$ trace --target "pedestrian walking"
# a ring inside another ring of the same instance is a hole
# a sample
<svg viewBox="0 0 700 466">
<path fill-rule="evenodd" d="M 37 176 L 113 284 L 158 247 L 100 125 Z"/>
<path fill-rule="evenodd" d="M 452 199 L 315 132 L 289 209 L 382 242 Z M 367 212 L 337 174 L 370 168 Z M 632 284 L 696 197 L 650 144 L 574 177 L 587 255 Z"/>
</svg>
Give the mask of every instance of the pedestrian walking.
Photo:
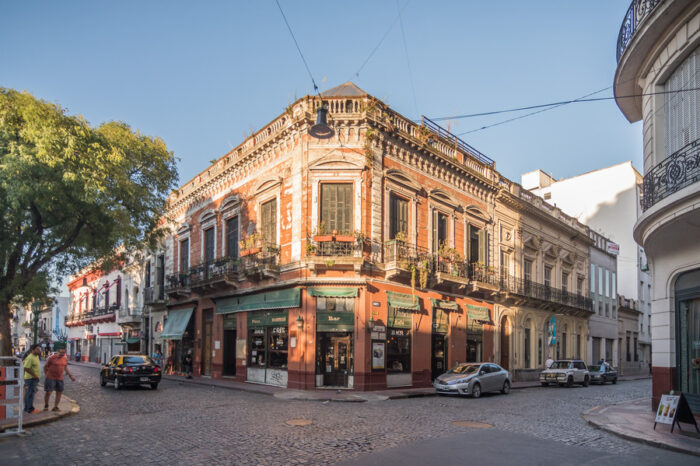
<svg viewBox="0 0 700 466">
<path fill-rule="evenodd" d="M 24 411 L 30 414 L 39 412 L 40 411 L 34 408 L 34 399 L 36 391 L 41 374 L 41 370 L 39 358 L 39 354 L 41 353 L 41 348 L 39 344 L 33 344 L 26 354 L 24 360 L 24 384 L 25 386 Z"/>
<path fill-rule="evenodd" d="M 158 366 L 162 367 L 163 360 L 163 356 L 160 349 L 158 347 L 154 353 L 153 352 L 152 358 L 156 363 Z"/>
<path fill-rule="evenodd" d="M 44 385 L 45 395 L 45 402 L 44 411 L 48 411 L 51 393 L 54 391 L 56 392 L 54 407 L 52 411 L 60 412 L 59 405 L 64 389 L 64 383 L 63 378 L 64 372 L 69 376 L 72 381 L 76 381 L 68 369 L 68 361 L 65 354 L 66 353 L 65 346 L 57 344 L 55 347 L 56 353 L 52 354 L 47 360 L 44 367 L 45 377 Z"/>
<path fill-rule="evenodd" d="M 187 378 L 190 379 L 192 378 L 193 366 L 193 360 L 192 349 L 188 349 L 188 350 L 184 357 L 183 358 L 183 364 L 185 373 Z"/>
</svg>

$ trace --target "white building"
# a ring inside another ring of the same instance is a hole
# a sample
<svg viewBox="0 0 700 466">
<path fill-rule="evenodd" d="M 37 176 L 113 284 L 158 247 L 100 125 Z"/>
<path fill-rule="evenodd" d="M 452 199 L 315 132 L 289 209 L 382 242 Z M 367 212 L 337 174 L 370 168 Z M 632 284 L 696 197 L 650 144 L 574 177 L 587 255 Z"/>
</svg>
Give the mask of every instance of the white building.
<svg viewBox="0 0 700 466">
<path fill-rule="evenodd" d="M 637 307 L 636 313 L 637 349 L 630 348 L 629 354 L 637 356 L 637 361 L 626 361 L 626 336 L 619 349 L 625 356 L 621 362 L 637 363 L 634 372 L 641 373 L 648 370 L 648 363 L 651 359 L 651 337 L 650 333 L 651 313 L 651 301 L 649 296 L 651 283 L 646 257 L 642 248 L 635 242 L 632 231 L 638 217 L 641 213 L 640 201 L 642 186 L 642 178 L 630 161 L 593 171 L 569 178 L 558 180 L 540 170 L 527 173 L 521 176 L 523 186 L 556 206 L 619 246 L 619 252 L 617 256 L 617 294 Z M 617 298 L 614 294 L 613 302 L 616 307 Z M 614 353 L 618 355 L 618 348 L 616 343 Z M 628 368 L 629 372 L 635 364 L 631 364 Z M 631 337 L 629 342 L 633 343 L 635 339 Z"/>
<path fill-rule="evenodd" d="M 644 162 L 643 210 L 634 227 L 634 238 L 644 249 L 648 258 L 651 277 L 653 372 L 652 405 L 656 407 L 662 394 L 674 390 L 685 392 L 688 398 L 700 399 L 700 93 L 700 19 L 700 3 L 696 0 L 634 0 L 622 22 L 617 43 L 618 64 L 614 81 L 614 89 L 619 108 L 630 122 L 643 121 Z"/>
</svg>

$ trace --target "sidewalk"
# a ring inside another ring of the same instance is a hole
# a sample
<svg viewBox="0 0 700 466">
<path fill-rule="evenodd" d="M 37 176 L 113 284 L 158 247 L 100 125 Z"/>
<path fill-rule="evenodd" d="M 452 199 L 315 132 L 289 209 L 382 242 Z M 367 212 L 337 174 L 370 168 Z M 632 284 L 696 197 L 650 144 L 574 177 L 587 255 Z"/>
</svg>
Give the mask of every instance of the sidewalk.
<svg viewBox="0 0 700 466">
<path fill-rule="evenodd" d="M 60 412 L 46 411 L 42 411 L 44 396 L 43 385 L 39 385 L 37 391 L 34 403 L 35 407 L 41 411 L 35 414 L 24 414 L 23 421 L 23 429 L 57 420 L 71 414 L 75 414 L 80 412 L 80 407 L 75 401 L 65 396 L 63 396 L 59 405 Z M 6 429 L 17 427 L 17 419 L 5 420 L 0 421 L 0 433 Z M 51 406 L 53 409 L 55 393 L 51 398 Z"/>
<path fill-rule="evenodd" d="M 671 434 L 671 425 L 657 424 L 655 431 L 653 428 L 655 416 L 651 408 L 651 398 L 642 398 L 627 402 L 606 406 L 599 406 L 584 412 L 582 416 L 590 425 L 612 433 L 626 439 L 651 445 L 657 447 L 688 454 L 700 456 L 700 435 L 695 432 L 694 425 L 681 424 L 683 431 L 679 431 L 677 425 Z"/>
<path fill-rule="evenodd" d="M 182 376 L 172 375 L 163 375 L 163 379 L 175 381 L 185 384 L 192 384 L 238 390 L 253 393 L 263 394 L 286 400 L 349 402 L 383 401 L 384 400 L 436 396 L 435 390 L 431 387 L 421 388 L 410 388 L 410 387 L 367 392 L 350 390 L 321 388 L 309 390 L 293 390 L 281 387 L 245 382 L 241 382 L 227 378 L 196 377 L 189 379 Z M 511 389 L 519 389 L 537 387 L 541 386 L 537 380 L 532 382 L 514 382 Z M 70 365 L 90 367 L 100 369 L 100 365 L 96 363 L 68 361 Z M 620 381 L 650 377 L 643 376 L 629 378 L 621 377 Z"/>
</svg>

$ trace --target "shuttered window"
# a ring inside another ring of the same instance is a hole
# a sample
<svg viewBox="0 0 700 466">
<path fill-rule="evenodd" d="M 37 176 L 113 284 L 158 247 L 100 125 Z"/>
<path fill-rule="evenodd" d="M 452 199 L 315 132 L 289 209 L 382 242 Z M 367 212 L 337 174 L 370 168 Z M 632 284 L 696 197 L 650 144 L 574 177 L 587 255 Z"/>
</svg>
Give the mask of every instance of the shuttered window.
<svg viewBox="0 0 700 466">
<path fill-rule="evenodd" d="M 272 199 L 266 202 L 261 205 L 261 217 L 262 221 L 261 228 L 264 243 L 277 244 L 277 204 L 276 199 Z"/>
<path fill-rule="evenodd" d="M 466 235 L 468 239 L 467 242 L 467 252 L 466 257 L 469 263 L 474 263 L 479 262 L 483 264 L 488 264 L 488 235 L 485 229 L 480 229 L 467 223 L 467 228 Z"/>
<path fill-rule="evenodd" d="M 214 227 L 208 229 L 204 231 L 205 251 L 205 255 L 204 259 L 206 263 L 210 263 L 214 261 L 215 254 Z"/>
<path fill-rule="evenodd" d="M 700 85 L 700 48 L 697 48 L 672 74 L 665 84 L 665 105 L 664 103 L 666 121 L 665 130 L 666 156 L 673 154 L 688 144 L 700 138 L 700 91 L 674 92 L 689 89 L 697 89 Z"/>
<path fill-rule="evenodd" d="M 180 242 L 180 272 L 185 274 L 189 268 L 189 239 L 186 239 Z"/>
<path fill-rule="evenodd" d="M 335 230 L 340 233 L 351 233 L 353 230 L 352 226 L 353 210 L 353 189 L 352 184 L 348 183 L 339 184 L 333 183 L 325 183 L 321 185 L 321 213 L 320 218 L 324 225 L 326 231 L 331 232 Z"/>
<path fill-rule="evenodd" d="M 402 232 L 408 238 L 408 201 L 392 194 L 390 202 L 390 239 L 394 239 L 399 232 Z"/>
<path fill-rule="evenodd" d="M 433 252 L 437 253 L 440 248 L 443 244 L 449 246 L 448 235 L 448 216 L 445 214 L 435 210 L 433 213 Z"/>
<path fill-rule="evenodd" d="M 239 256 L 238 247 L 238 238 L 239 234 L 238 227 L 238 216 L 234 216 L 226 221 L 226 232 L 227 252 L 227 256 L 235 258 Z"/>
</svg>

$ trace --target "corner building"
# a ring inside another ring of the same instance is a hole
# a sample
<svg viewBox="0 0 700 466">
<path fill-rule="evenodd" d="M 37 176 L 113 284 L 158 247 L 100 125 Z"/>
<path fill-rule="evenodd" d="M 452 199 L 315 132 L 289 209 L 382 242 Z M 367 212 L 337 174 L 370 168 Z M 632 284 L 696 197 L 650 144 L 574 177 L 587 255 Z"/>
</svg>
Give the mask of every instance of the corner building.
<svg viewBox="0 0 700 466">
<path fill-rule="evenodd" d="M 304 389 L 335 387 L 362 390 L 429 386 L 434 378 L 459 361 L 498 361 L 517 375 L 542 365 L 544 356 L 556 352 L 559 331 L 565 344 L 558 346 L 561 357 L 585 354 L 588 315 L 592 312 L 586 291 L 589 238 L 585 227 L 501 176 L 493 161 L 429 120 L 414 124 L 350 82 L 321 94 L 298 99 L 281 115 L 170 196 L 168 209 L 173 235 L 165 251 L 167 314 L 160 336 L 175 367 L 190 348 L 195 356 L 195 375 L 218 377 Z M 319 140 L 308 133 L 322 103 L 328 106 L 332 138 Z M 536 261 L 527 269 L 526 255 Z M 523 253 L 530 244 L 536 251 Z M 531 318 L 521 318 L 526 308 Z"/>
</svg>

